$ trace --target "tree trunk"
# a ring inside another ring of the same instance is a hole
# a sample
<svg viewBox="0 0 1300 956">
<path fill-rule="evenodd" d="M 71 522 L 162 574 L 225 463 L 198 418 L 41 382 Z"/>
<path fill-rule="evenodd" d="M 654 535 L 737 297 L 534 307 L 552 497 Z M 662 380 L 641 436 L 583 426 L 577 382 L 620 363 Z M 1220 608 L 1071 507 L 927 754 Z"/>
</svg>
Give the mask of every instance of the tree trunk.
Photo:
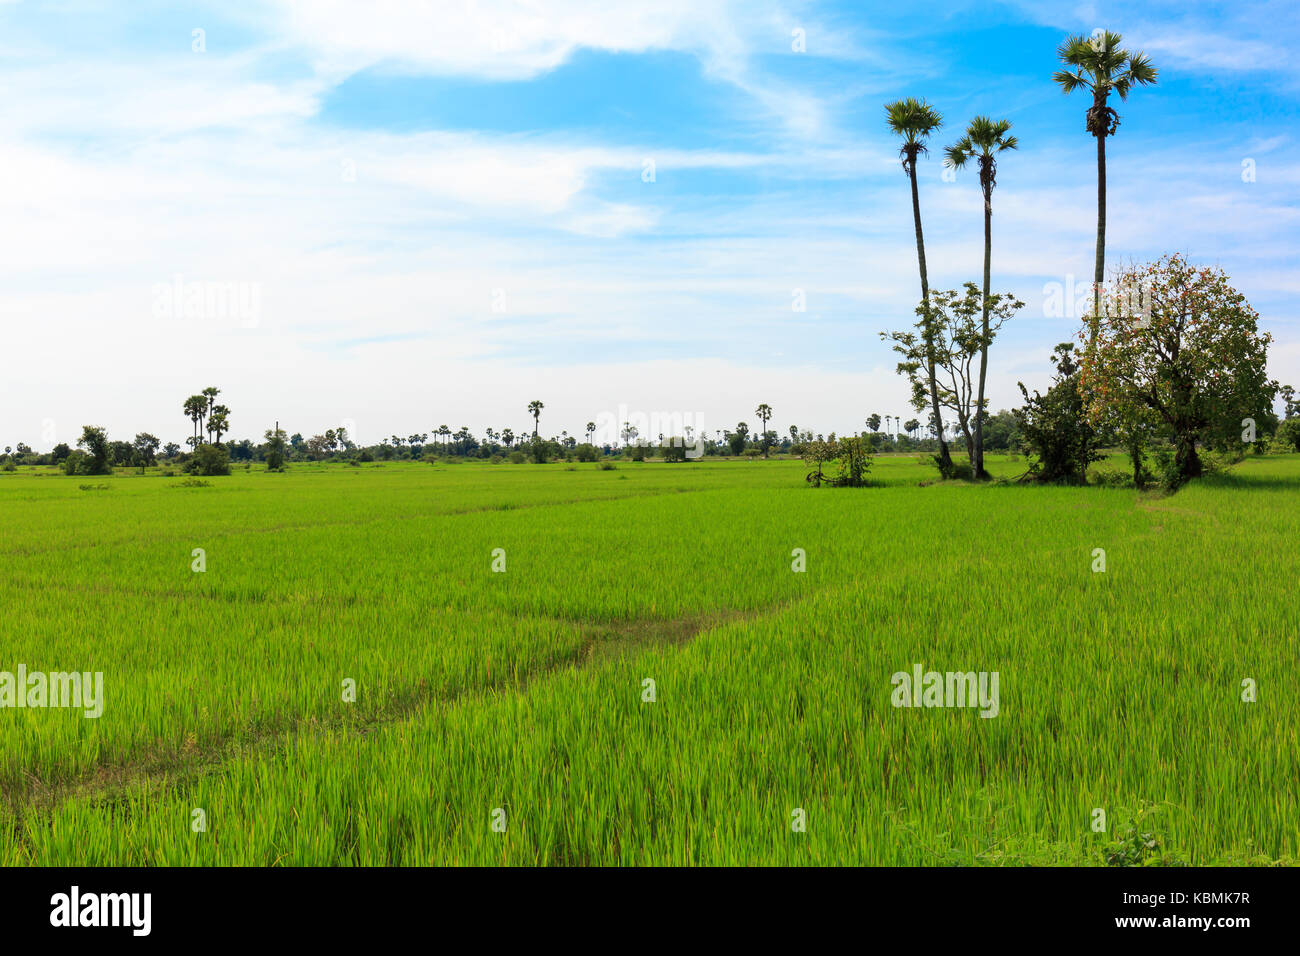
<svg viewBox="0 0 1300 956">
<path fill-rule="evenodd" d="M 1100 298 L 1104 274 L 1106 218 L 1106 167 L 1105 134 L 1096 137 L 1097 141 L 1097 158 L 1098 172 L 1097 199 L 1098 203 L 1094 274 L 1094 316 L 1100 316 Z M 1095 325 L 1092 339 L 1095 339 Z"/>
<path fill-rule="evenodd" d="M 979 479 L 987 477 L 984 465 L 983 429 L 989 329 L 989 303 L 991 272 L 991 184 L 984 188 L 984 246 L 982 324 L 981 361 L 977 396 L 974 447 L 974 454 L 972 458 L 972 473 L 974 478 Z"/>
<path fill-rule="evenodd" d="M 1180 432 L 1176 438 L 1175 461 L 1175 468 L 1176 480 L 1180 486 L 1192 478 L 1199 477 L 1202 473 L 1202 464 L 1196 449 L 1196 435 Z"/>
<path fill-rule="evenodd" d="M 939 468 L 942 476 L 947 477 L 953 468 L 948 446 L 943 437 L 942 419 L 938 395 L 932 334 L 929 330 L 929 299 L 928 280 L 915 163 L 915 158 L 913 154 L 908 167 L 914 214 L 914 221 L 922 295 L 926 316 L 927 327 L 926 331 L 927 369 L 935 426 L 938 431 L 939 453 Z"/>
<path fill-rule="evenodd" d="M 1143 477 L 1143 462 L 1144 444 L 1140 438 L 1135 435 L 1130 437 L 1128 444 L 1128 451 L 1132 461 L 1134 486 L 1139 489 L 1143 489 L 1145 485 Z"/>
</svg>

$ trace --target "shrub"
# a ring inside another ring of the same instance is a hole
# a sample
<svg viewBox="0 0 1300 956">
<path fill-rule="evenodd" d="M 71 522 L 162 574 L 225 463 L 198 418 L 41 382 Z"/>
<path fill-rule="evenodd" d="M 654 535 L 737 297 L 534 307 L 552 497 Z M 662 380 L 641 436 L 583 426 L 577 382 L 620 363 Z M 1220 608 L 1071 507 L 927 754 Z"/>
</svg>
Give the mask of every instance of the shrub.
<svg viewBox="0 0 1300 956">
<path fill-rule="evenodd" d="M 523 464 L 526 460 L 527 456 L 521 451 L 516 450 L 510 453 L 509 458 L 510 463 L 515 464 Z"/>
<path fill-rule="evenodd" d="M 87 456 L 82 452 L 78 450 L 74 450 L 69 452 L 63 460 L 62 465 L 65 474 L 70 476 L 87 473 L 82 468 Z"/>
<path fill-rule="evenodd" d="M 617 465 L 613 462 L 605 460 L 598 463 L 597 466 L 599 470 L 610 471 L 617 469 Z"/>
<path fill-rule="evenodd" d="M 600 456 L 599 450 L 589 443 L 585 443 L 577 446 L 575 450 L 578 462 L 588 463 L 597 461 Z"/>
<path fill-rule="evenodd" d="M 185 469 L 187 473 L 206 476 L 218 476 L 230 474 L 229 461 L 229 454 L 224 445 L 205 444 L 198 446 L 191 460 L 186 464 Z"/>
</svg>

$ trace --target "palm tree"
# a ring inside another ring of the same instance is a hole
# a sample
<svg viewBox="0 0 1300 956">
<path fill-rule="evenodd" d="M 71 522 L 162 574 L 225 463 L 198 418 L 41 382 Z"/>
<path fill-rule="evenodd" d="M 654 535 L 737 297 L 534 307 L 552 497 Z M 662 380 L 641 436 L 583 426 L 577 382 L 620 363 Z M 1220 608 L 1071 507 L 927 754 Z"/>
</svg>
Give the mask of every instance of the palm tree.
<svg viewBox="0 0 1300 956">
<path fill-rule="evenodd" d="M 209 421 L 210 432 L 215 434 L 215 443 L 220 446 L 222 435 L 229 431 L 229 417 L 230 411 L 228 407 L 223 405 L 214 405 L 211 410 Z"/>
<path fill-rule="evenodd" d="M 217 394 L 220 394 L 220 389 L 213 387 L 208 387 L 203 389 L 201 393 L 206 398 L 206 415 L 210 418 L 214 408 Z M 211 427 L 209 423 L 207 431 L 210 440 L 211 436 Z"/>
<path fill-rule="evenodd" d="M 544 406 L 542 402 L 538 400 L 533 400 L 528 405 L 528 411 L 535 418 L 534 431 L 534 441 L 538 441 L 538 428 L 540 413 Z"/>
<path fill-rule="evenodd" d="M 1131 53 L 1121 47 L 1122 35 L 1109 31 L 1098 31 L 1091 39 L 1078 35 L 1069 36 L 1058 49 L 1058 58 L 1071 69 L 1057 71 L 1053 77 L 1067 95 L 1080 87 L 1093 93 L 1093 102 L 1086 115 L 1086 130 L 1096 138 L 1098 175 L 1097 184 L 1098 209 L 1094 275 L 1094 314 L 1100 313 L 1100 292 L 1104 276 L 1106 213 L 1106 161 L 1105 138 L 1114 134 L 1119 124 L 1119 114 L 1108 105 L 1109 94 L 1114 91 L 1124 102 L 1134 85 L 1155 85 L 1158 73 L 1147 56 L 1141 52 Z"/>
<path fill-rule="evenodd" d="M 996 184 L 997 154 L 1018 147 L 1017 137 L 1008 135 L 1012 124 L 1007 120 L 992 121 L 988 116 L 976 116 L 970 123 L 964 136 L 947 148 L 945 164 L 953 170 L 963 168 L 972 157 L 978 159 L 979 176 L 984 202 L 984 243 L 982 329 L 980 370 L 977 393 L 975 433 L 973 450 L 972 473 L 977 478 L 985 477 L 983 446 L 983 428 L 988 349 L 989 345 L 989 309 L 990 299 L 992 193 Z"/>
<path fill-rule="evenodd" d="M 202 427 L 203 420 L 207 413 L 208 400 L 206 395 L 201 394 L 188 397 L 183 404 L 183 411 L 191 419 L 194 429 L 192 446 L 197 447 Z"/>
<path fill-rule="evenodd" d="M 904 138 L 900 153 L 903 168 L 910 180 L 923 306 L 926 313 L 926 330 L 927 368 L 933 414 L 937 422 L 942 422 L 935 368 L 934 337 L 929 318 L 929 290 L 916 171 L 917 155 L 928 152 L 926 141 L 930 134 L 942 126 L 942 115 L 922 99 L 908 98 L 886 104 L 887 121 L 891 131 Z M 942 474 L 947 477 L 953 466 L 947 443 L 940 437 L 939 467 Z"/>
<path fill-rule="evenodd" d="M 756 409 L 755 414 L 763 423 L 762 433 L 761 437 L 764 455 L 765 460 L 768 456 L 768 448 L 767 423 L 772 416 L 772 409 L 768 404 L 762 403 Z"/>
<path fill-rule="evenodd" d="M 596 423 L 589 421 L 585 427 L 587 438 L 587 443 L 592 444 L 593 435 L 596 428 Z"/>
</svg>

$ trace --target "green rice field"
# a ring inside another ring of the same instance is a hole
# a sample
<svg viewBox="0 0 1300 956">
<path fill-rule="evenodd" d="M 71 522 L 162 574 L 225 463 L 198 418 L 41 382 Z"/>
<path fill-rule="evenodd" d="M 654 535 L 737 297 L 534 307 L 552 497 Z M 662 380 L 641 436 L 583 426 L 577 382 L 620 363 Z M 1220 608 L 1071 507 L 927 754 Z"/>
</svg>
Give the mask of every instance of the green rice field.
<svg viewBox="0 0 1300 956">
<path fill-rule="evenodd" d="M 285 474 L 241 470 L 198 486 L 154 472 L 89 480 L 23 472 L 0 476 L 0 672 L 103 672 L 102 717 L 69 708 L 0 707 L 0 865 L 843 864 L 1294 864 L 1300 854 L 1300 455 L 1255 457 L 1166 498 L 1121 488 L 942 483 L 915 457 L 878 457 L 869 489 L 810 489 L 798 461 L 621 462 L 611 471 L 592 465 L 427 464 L 295 465 Z M 893 706 L 891 674 L 925 670 L 999 673 L 999 711 Z M 993 459 L 995 476 L 1018 476 L 1024 462 Z"/>
</svg>

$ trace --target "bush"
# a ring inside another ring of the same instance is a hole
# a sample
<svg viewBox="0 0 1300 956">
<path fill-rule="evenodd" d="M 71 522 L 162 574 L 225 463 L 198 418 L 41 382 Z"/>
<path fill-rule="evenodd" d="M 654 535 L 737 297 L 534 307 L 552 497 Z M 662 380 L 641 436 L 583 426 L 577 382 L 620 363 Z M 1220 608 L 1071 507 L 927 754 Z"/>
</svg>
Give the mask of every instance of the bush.
<svg viewBox="0 0 1300 956">
<path fill-rule="evenodd" d="M 686 455 L 687 449 L 684 439 L 677 438 L 670 439 L 662 446 L 661 453 L 665 462 L 685 462 L 687 459 Z"/>
<path fill-rule="evenodd" d="M 1270 450 L 1279 453 L 1300 452 L 1300 417 L 1294 417 L 1282 421 L 1278 426 L 1273 437 Z"/>
<path fill-rule="evenodd" d="M 522 464 L 526 461 L 527 457 L 522 451 L 517 450 L 510 453 L 509 460 L 511 464 Z"/>
<path fill-rule="evenodd" d="M 62 465 L 65 474 L 69 476 L 88 473 L 83 470 L 84 461 L 88 458 L 84 453 L 78 450 L 74 450 L 69 452 L 63 460 Z"/>
<path fill-rule="evenodd" d="M 861 436 L 851 436 L 838 440 L 832 435 L 828 441 L 816 440 L 806 444 L 803 459 L 812 469 L 804 479 L 815 487 L 825 483 L 835 487 L 860 487 L 866 485 L 866 474 L 872 463 L 872 451 L 869 439 Z M 835 461 L 838 466 L 835 476 L 829 476 L 824 473 L 826 466 Z"/>
<path fill-rule="evenodd" d="M 600 456 L 600 451 L 591 444 L 585 443 L 577 446 L 575 453 L 578 461 L 585 463 L 594 462 L 598 460 Z"/>
<path fill-rule="evenodd" d="M 224 446 L 204 443 L 198 446 L 192 458 L 185 466 L 185 471 L 190 474 L 206 476 L 216 476 L 229 475 L 229 453 Z"/>
<path fill-rule="evenodd" d="M 599 470 L 608 471 L 617 470 L 617 465 L 613 462 L 605 460 L 598 463 L 597 466 Z"/>
<path fill-rule="evenodd" d="M 1030 394 L 1021 382 L 1019 387 L 1026 401 L 1025 406 L 1013 411 L 1022 435 L 1022 446 L 1033 458 L 1023 479 L 1047 483 L 1086 484 L 1088 466 L 1102 457 L 1095 447 L 1096 432 L 1086 417 L 1083 397 L 1079 388 L 1080 374 L 1071 343 L 1062 343 L 1057 346 L 1051 359 L 1056 371 L 1052 385 L 1046 394 Z M 954 469 L 953 477 L 959 477 Z"/>
</svg>

